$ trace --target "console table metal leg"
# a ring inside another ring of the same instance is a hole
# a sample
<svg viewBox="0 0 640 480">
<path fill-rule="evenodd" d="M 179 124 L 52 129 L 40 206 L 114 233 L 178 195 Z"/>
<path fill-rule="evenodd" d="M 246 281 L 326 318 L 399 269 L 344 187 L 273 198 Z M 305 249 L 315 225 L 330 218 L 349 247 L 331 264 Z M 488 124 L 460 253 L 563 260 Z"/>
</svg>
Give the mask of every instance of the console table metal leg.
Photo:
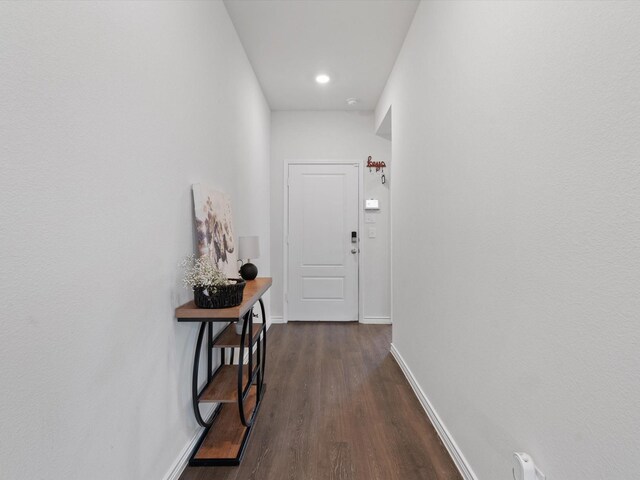
<svg viewBox="0 0 640 480">
<path fill-rule="evenodd" d="M 206 427 L 211 426 L 212 420 L 208 422 L 202 418 L 199 408 L 198 395 L 199 395 L 198 388 L 198 378 L 201 349 L 205 331 L 208 322 L 201 322 L 196 344 L 194 359 L 192 382 L 192 402 L 195 416 L 197 421 L 201 426 Z M 211 376 L 211 367 L 208 365 L 209 371 L 207 376 Z"/>
<path fill-rule="evenodd" d="M 240 343 L 238 362 L 238 381 L 237 390 L 239 415 L 242 425 L 249 427 L 252 424 L 245 419 L 244 405 L 245 391 L 243 378 L 245 345 L 247 334 L 251 334 L 252 318 L 252 310 L 250 310 L 243 316 L 243 325 Z M 251 368 L 251 348 L 250 346 L 249 359 L 249 368 Z M 249 369 L 248 377 L 251 377 L 251 372 Z M 250 341 L 248 345 L 252 345 Z M 250 383 L 248 387 L 250 388 Z"/>
<path fill-rule="evenodd" d="M 258 402 L 262 393 L 262 389 L 265 376 L 266 353 L 267 345 L 267 321 L 266 317 L 264 304 L 261 297 L 259 301 L 262 317 L 264 324 L 262 335 L 262 357 L 260 360 L 260 350 L 258 350 L 258 356 L 260 363 L 260 380 L 258 384 Z"/>
<path fill-rule="evenodd" d="M 207 382 L 210 382 L 212 378 L 213 362 L 213 332 L 212 334 L 213 325 L 210 321 L 207 330 L 207 337 L 208 335 L 207 342 Z"/>
</svg>

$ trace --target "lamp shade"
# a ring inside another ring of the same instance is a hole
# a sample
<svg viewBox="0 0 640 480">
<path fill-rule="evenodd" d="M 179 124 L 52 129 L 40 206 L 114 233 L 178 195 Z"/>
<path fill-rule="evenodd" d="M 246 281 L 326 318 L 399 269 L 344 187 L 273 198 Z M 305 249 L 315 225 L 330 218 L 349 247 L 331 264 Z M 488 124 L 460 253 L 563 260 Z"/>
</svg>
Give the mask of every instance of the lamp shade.
<svg viewBox="0 0 640 480">
<path fill-rule="evenodd" d="M 259 243 L 259 236 L 239 236 L 239 244 L 238 255 L 241 260 L 259 258 L 260 254 Z"/>
</svg>

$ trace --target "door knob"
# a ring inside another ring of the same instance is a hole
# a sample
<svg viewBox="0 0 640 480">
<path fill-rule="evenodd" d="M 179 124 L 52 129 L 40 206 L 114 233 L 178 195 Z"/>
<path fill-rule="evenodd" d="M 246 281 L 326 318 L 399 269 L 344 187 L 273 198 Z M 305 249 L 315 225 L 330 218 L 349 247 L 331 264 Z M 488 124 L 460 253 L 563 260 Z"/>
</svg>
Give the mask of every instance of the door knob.
<svg viewBox="0 0 640 480">
<path fill-rule="evenodd" d="M 352 248 L 351 251 L 352 254 L 356 254 L 357 253 L 357 249 L 356 248 Z"/>
</svg>

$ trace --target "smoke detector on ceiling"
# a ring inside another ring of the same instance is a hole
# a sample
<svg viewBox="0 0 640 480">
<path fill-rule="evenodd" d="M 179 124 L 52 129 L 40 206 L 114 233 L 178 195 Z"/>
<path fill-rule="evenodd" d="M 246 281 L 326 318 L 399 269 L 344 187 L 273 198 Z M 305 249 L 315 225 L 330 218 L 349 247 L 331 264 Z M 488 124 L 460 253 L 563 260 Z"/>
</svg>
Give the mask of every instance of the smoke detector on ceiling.
<svg viewBox="0 0 640 480">
<path fill-rule="evenodd" d="M 359 102 L 357 98 L 353 97 L 346 99 L 346 103 L 350 106 L 354 106 L 355 105 Z"/>
</svg>

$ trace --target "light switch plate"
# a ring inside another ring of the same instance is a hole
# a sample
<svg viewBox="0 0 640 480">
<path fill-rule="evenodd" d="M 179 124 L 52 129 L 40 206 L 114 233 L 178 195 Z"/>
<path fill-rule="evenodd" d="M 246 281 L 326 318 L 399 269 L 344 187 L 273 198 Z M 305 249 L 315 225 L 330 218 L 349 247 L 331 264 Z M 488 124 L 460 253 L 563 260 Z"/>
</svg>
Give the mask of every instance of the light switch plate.
<svg viewBox="0 0 640 480">
<path fill-rule="evenodd" d="M 377 199 L 368 199 L 370 200 L 365 200 L 365 210 L 378 210 L 379 208 L 379 203 Z"/>
</svg>

